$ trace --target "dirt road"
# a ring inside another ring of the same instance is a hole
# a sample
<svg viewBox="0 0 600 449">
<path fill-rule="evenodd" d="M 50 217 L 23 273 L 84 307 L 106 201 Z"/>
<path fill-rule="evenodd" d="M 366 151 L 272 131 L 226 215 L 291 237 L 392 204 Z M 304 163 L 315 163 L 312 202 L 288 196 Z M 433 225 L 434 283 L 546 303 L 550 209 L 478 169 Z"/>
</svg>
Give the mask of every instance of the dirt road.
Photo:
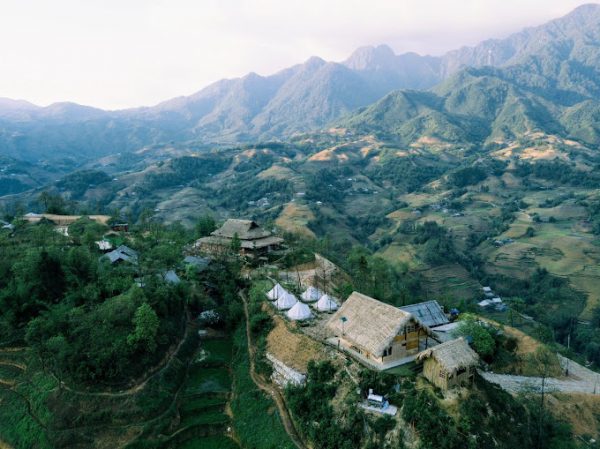
<svg viewBox="0 0 600 449">
<path fill-rule="evenodd" d="M 545 378 L 545 392 L 600 394 L 600 374 L 594 372 L 573 361 L 558 355 L 561 366 L 566 369 L 568 363 L 569 376 L 563 379 L 551 378 Z M 538 377 L 529 377 L 513 375 L 505 375 L 486 372 L 479 372 L 487 381 L 497 384 L 503 389 L 511 393 L 528 392 L 540 393 L 542 386 L 542 378 Z"/>
</svg>

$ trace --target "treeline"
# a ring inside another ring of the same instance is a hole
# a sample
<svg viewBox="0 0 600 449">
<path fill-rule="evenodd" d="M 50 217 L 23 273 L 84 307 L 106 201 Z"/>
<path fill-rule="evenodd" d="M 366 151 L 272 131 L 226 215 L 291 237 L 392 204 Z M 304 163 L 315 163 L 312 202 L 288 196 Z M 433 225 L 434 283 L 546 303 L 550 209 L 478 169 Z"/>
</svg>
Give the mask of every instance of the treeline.
<svg viewBox="0 0 600 449">
<path fill-rule="evenodd" d="M 455 420 L 440 404 L 437 397 L 426 389 L 417 390 L 410 383 L 404 383 L 402 418 L 414 427 L 420 438 L 420 449 L 476 449 L 517 448 L 526 449 L 549 448 L 574 449 L 578 447 L 573 438 L 570 426 L 554 418 L 549 411 L 539 406 L 539 401 L 534 397 L 514 397 L 477 376 L 475 389 L 465 398 L 460 401 L 457 412 L 460 418 Z"/>
<path fill-rule="evenodd" d="M 273 203 L 279 204 L 289 201 L 293 195 L 293 186 L 290 181 L 282 179 L 261 179 L 249 174 L 243 174 L 214 190 L 214 195 L 210 199 L 210 204 L 215 206 L 224 208 L 231 211 L 245 211 L 249 207 L 248 202 L 252 201 L 256 201 L 264 197 Z"/>
<path fill-rule="evenodd" d="M 342 276 L 336 295 L 342 298 L 346 298 L 355 290 L 385 302 L 397 305 L 402 305 L 417 302 L 421 296 L 420 284 L 417 276 L 408 272 L 400 266 L 392 263 L 376 255 L 368 248 L 360 245 L 323 239 L 315 240 L 302 238 L 296 235 L 286 235 L 286 241 L 290 250 L 284 261 L 289 266 L 293 266 L 314 260 L 314 253 L 320 254 L 330 260 L 343 270 L 348 276 Z"/>
<path fill-rule="evenodd" d="M 230 162 L 226 157 L 219 157 L 214 154 L 209 156 L 197 156 L 199 157 L 187 156 L 181 157 L 170 160 L 167 166 L 161 166 L 159 171 L 154 173 L 150 173 L 145 177 L 142 188 L 146 190 L 150 191 L 187 184 L 194 181 L 198 184 L 203 184 L 214 175 L 223 171 L 229 166 Z"/>
<path fill-rule="evenodd" d="M 382 159 L 379 164 L 374 164 L 367 169 L 367 176 L 380 180 L 388 182 L 395 187 L 410 192 L 420 189 L 426 184 L 440 177 L 447 169 L 445 166 L 439 164 L 439 161 L 429 161 L 423 157 L 411 156 L 406 157 L 387 157 Z"/>
<path fill-rule="evenodd" d="M 588 171 L 579 170 L 573 165 L 556 159 L 551 161 L 546 161 L 542 160 L 535 163 L 520 162 L 516 164 L 515 170 L 515 174 L 523 178 L 531 176 L 561 184 L 572 186 L 576 186 L 594 188 L 600 187 L 600 174 L 596 170 Z"/>
<path fill-rule="evenodd" d="M 96 170 L 80 170 L 66 176 L 56 183 L 56 186 L 60 189 L 71 191 L 71 198 L 76 199 L 81 198 L 84 193 L 90 188 L 109 182 L 111 179 L 109 175 L 102 171 Z"/>
<path fill-rule="evenodd" d="M 215 260 L 208 270 L 200 274 L 193 270 L 185 270 L 182 264 L 184 246 L 194 238 L 193 233 L 176 224 L 166 227 L 155 222 L 142 220 L 129 236 L 110 237 L 116 244 L 125 243 L 139 252 L 138 264 L 126 263 L 111 265 L 94 244 L 108 231 L 107 227 L 86 218 L 69 226 L 69 239 L 58 233 L 50 223 L 31 225 L 19 223 L 14 232 L 0 232 L 0 327 L 0 342 L 15 344 L 27 344 L 38 354 L 46 367 L 62 380 L 79 384 L 119 386 L 137 378 L 161 360 L 166 352 L 182 338 L 186 325 L 186 309 L 195 314 L 205 310 L 215 310 L 224 324 L 236 322 L 241 316 L 237 298 L 239 267 L 233 260 Z M 167 282 L 163 274 L 172 268 L 179 272 L 180 282 Z M 214 226 L 204 217 L 198 227 L 200 231 Z"/>
</svg>

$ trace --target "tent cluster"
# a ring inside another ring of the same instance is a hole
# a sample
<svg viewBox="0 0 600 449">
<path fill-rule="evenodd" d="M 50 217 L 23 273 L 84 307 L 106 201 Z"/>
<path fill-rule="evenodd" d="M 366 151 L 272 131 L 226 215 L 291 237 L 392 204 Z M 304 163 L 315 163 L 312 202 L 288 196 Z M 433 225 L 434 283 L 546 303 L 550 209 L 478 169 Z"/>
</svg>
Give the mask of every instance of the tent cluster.
<svg viewBox="0 0 600 449">
<path fill-rule="evenodd" d="M 338 309 L 338 305 L 334 298 L 333 298 L 319 289 L 312 286 L 308 287 L 306 291 L 301 294 L 302 301 L 298 301 L 296 297 L 279 284 L 276 284 L 270 291 L 266 293 L 267 297 L 278 310 L 287 311 L 286 314 L 289 319 L 294 321 L 298 321 L 310 319 L 313 315 L 309 307 L 306 303 L 313 303 L 311 307 L 320 312 L 332 312 Z"/>
</svg>

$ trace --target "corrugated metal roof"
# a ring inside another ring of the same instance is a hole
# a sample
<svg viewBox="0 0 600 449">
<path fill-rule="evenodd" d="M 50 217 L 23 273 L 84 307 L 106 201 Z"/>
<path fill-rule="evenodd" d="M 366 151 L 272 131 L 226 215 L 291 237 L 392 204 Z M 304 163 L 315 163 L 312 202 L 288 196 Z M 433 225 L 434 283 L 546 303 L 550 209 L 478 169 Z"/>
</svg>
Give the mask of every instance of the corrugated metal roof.
<svg viewBox="0 0 600 449">
<path fill-rule="evenodd" d="M 400 307 L 400 309 L 413 315 L 420 321 L 428 327 L 433 327 L 449 323 L 449 321 L 438 302 L 434 300 Z"/>
</svg>

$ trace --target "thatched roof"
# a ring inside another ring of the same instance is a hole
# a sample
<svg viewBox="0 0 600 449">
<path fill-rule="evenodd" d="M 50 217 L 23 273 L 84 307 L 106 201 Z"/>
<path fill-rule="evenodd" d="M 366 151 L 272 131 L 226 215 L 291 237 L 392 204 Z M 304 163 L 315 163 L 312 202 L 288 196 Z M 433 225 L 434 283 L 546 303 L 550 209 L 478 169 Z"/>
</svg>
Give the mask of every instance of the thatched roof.
<svg viewBox="0 0 600 449">
<path fill-rule="evenodd" d="M 211 235 L 218 237 L 233 238 L 236 233 L 240 240 L 252 240 L 259 239 L 271 236 L 270 232 L 263 229 L 255 222 L 251 220 L 232 219 L 228 219 L 220 228 L 212 232 Z"/>
<path fill-rule="evenodd" d="M 412 321 L 419 322 L 412 315 L 400 309 L 354 291 L 327 323 L 327 327 L 338 336 L 344 335 L 344 339 L 359 347 L 363 348 L 376 356 L 381 356 L 384 350 L 408 323 Z M 342 316 L 346 319 L 342 327 Z"/>
<path fill-rule="evenodd" d="M 244 239 L 240 239 L 241 248 L 250 250 L 254 249 L 258 249 L 269 246 L 280 245 L 284 241 L 282 238 L 274 236 L 269 236 L 269 237 L 253 239 L 253 240 Z M 217 236 L 206 236 L 208 237 L 203 237 L 198 240 L 199 243 L 208 245 L 227 246 L 231 244 L 232 238 L 221 237 Z"/>
<path fill-rule="evenodd" d="M 400 309 L 412 314 L 429 328 L 450 323 L 439 303 L 435 300 L 431 300 L 429 301 L 423 302 L 400 307 Z"/>
<path fill-rule="evenodd" d="M 461 368 L 465 368 L 476 365 L 479 359 L 477 354 L 471 349 L 466 341 L 461 337 L 441 344 L 432 348 L 425 350 L 418 354 L 417 359 L 423 361 L 432 356 L 443 368 L 447 372 L 452 373 Z"/>
</svg>

